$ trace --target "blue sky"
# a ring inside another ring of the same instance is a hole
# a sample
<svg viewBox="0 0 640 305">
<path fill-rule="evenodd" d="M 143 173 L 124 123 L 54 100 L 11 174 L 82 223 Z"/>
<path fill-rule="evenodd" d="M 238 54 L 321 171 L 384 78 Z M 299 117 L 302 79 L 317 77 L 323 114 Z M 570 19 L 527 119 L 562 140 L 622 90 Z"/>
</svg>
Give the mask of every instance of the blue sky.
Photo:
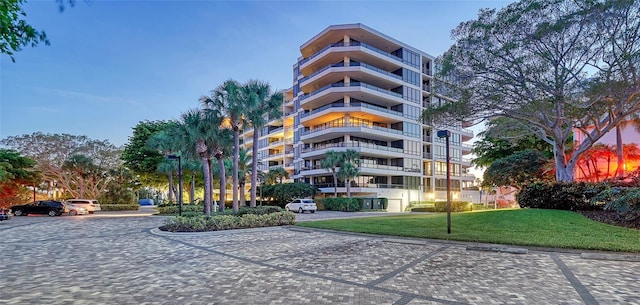
<svg viewBox="0 0 640 305">
<path fill-rule="evenodd" d="M 292 66 L 300 55 L 299 46 L 331 24 L 361 23 L 435 56 L 445 51 L 451 44 L 450 31 L 461 22 L 475 18 L 480 8 L 502 8 L 512 1 L 471 0 L 467 1 L 188 1 L 78 1 L 74 7 L 67 7 L 61 14 L 54 0 L 28 2 L 25 8 L 28 23 L 46 32 L 51 44 L 25 48 L 15 55 L 16 64 L 3 54 L 0 63 L 0 138 L 37 132 L 85 135 L 93 139 L 107 140 L 116 145 L 124 145 L 138 121 L 177 119 L 182 112 L 199 106 L 198 99 L 231 77 L 242 82 L 251 79 L 267 80 L 276 90 L 292 86 Z"/>
</svg>

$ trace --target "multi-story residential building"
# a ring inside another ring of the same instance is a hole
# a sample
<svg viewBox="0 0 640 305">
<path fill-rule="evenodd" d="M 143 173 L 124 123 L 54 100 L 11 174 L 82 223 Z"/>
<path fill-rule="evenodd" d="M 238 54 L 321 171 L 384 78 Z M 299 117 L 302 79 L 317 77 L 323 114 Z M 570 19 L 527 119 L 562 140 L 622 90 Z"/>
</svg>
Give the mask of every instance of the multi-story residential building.
<svg viewBox="0 0 640 305">
<path fill-rule="evenodd" d="M 334 187 L 331 173 L 319 165 L 327 151 L 357 150 L 360 155 L 359 175 L 351 184 L 351 196 L 388 197 L 390 211 L 402 211 L 411 201 L 446 200 L 446 161 L 445 139 L 436 137 L 437 128 L 421 123 L 420 116 L 425 107 L 433 103 L 453 102 L 449 98 L 432 93 L 434 57 L 361 24 L 331 25 L 300 47 L 301 56 L 293 67 L 293 87 L 285 92 L 286 100 L 283 107 L 284 117 L 273 120 L 261 132 L 259 150 L 262 170 L 280 166 L 290 171 L 293 180 L 317 185 L 322 193 L 333 195 Z M 459 125 L 446 127 L 450 132 L 451 187 L 453 200 L 471 200 L 479 191 L 466 191 L 474 182 L 474 177 L 466 172 L 471 165 L 465 156 L 471 153 L 471 146 L 463 143 L 472 139 L 473 133 Z M 347 193 L 344 183 L 340 182 L 337 187 L 338 193 Z M 251 130 L 245 137 L 251 138 Z"/>
</svg>

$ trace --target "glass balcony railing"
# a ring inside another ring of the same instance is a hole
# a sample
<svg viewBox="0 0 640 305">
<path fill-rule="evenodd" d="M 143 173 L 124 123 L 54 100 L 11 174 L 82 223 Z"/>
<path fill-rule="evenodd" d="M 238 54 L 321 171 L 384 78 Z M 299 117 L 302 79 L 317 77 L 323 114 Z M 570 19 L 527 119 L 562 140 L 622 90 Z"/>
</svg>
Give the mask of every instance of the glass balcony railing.
<svg viewBox="0 0 640 305">
<path fill-rule="evenodd" d="M 323 149 L 341 147 L 358 147 L 384 151 L 391 152 L 403 153 L 403 149 L 386 146 L 379 145 L 368 143 L 355 141 L 353 142 L 345 142 L 324 144 L 320 145 L 316 145 L 313 147 L 307 147 L 302 150 L 303 153 L 321 150 Z"/>
<path fill-rule="evenodd" d="M 361 42 L 339 42 L 328 45 L 310 56 L 306 58 L 301 60 L 299 63 L 300 66 L 321 54 L 326 50 L 333 47 L 341 47 L 360 46 L 380 54 L 385 56 L 389 58 L 403 63 L 403 59 L 387 52 Z"/>
<path fill-rule="evenodd" d="M 320 127 L 316 127 L 312 129 L 302 131 L 302 135 L 307 135 L 331 128 L 352 127 L 357 127 L 370 129 L 399 135 L 403 135 L 416 138 L 419 138 L 419 135 L 405 133 L 401 130 L 392 129 L 375 125 L 363 123 L 348 123 L 350 124 L 342 123 L 335 124 L 327 124 Z"/>
<path fill-rule="evenodd" d="M 301 117 L 303 118 L 310 115 L 323 111 L 330 108 L 353 107 L 361 107 L 370 109 L 386 113 L 393 115 L 404 117 L 410 117 L 407 115 L 405 115 L 401 112 L 390 110 L 386 108 L 377 106 L 370 104 L 357 102 L 353 102 L 348 105 L 340 103 L 336 104 L 330 104 L 320 107 L 309 112 L 303 113 Z"/>
<path fill-rule="evenodd" d="M 299 83 L 302 83 L 307 80 L 331 68 L 338 67 L 362 67 L 369 70 L 391 77 L 402 81 L 402 77 L 398 75 L 384 70 L 368 64 L 357 62 L 349 62 L 347 65 L 343 62 L 332 64 L 333 65 L 326 66 L 308 76 L 304 77 L 299 80 Z"/>
<path fill-rule="evenodd" d="M 368 84 L 360 82 L 352 82 L 350 83 L 332 83 L 310 93 L 302 95 L 299 99 L 301 101 L 331 88 L 340 87 L 362 87 L 379 92 L 403 99 L 403 95 L 399 93 L 389 90 L 381 88 Z"/>
</svg>

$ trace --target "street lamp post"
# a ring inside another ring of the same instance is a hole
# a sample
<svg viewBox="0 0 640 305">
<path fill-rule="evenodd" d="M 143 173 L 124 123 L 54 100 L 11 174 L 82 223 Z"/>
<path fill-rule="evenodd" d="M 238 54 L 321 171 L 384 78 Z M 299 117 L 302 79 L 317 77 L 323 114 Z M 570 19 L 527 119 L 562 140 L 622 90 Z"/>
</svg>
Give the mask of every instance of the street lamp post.
<svg viewBox="0 0 640 305">
<path fill-rule="evenodd" d="M 181 162 L 181 156 L 175 155 L 169 155 L 168 158 L 172 160 L 178 159 L 178 170 L 179 190 L 179 195 L 178 199 L 179 209 L 179 216 L 182 216 L 183 195 L 182 175 Z"/>
<path fill-rule="evenodd" d="M 446 170 L 447 192 L 447 234 L 451 234 L 451 188 L 450 165 L 450 140 L 449 140 L 451 133 L 447 130 L 439 130 L 436 135 L 440 138 L 446 138 Z"/>
</svg>

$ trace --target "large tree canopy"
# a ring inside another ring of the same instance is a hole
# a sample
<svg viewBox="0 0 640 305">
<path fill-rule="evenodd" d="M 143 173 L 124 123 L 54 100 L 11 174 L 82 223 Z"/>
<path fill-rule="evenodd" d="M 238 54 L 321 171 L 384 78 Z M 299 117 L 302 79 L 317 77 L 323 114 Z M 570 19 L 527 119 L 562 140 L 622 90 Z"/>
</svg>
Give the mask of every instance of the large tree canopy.
<svg viewBox="0 0 640 305">
<path fill-rule="evenodd" d="M 537 136 L 553 146 L 557 181 L 573 181 L 575 166 L 580 156 L 607 132 L 613 129 L 630 114 L 640 111 L 640 82 L 637 68 L 640 63 L 640 2 L 632 0 L 602 0 L 584 1 L 562 0 L 523 0 L 499 10 L 482 9 L 477 19 L 460 24 L 452 33 L 457 42 L 438 60 L 441 72 L 433 90 L 437 97 L 446 97 L 458 101 L 454 103 L 437 103 L 425 111 L 423 118 L 436 124 L 448 119 L 479 121 L 499 115 L 519 121 Z M 571 151 L 565 146 L 576 129 L 585 134 L 584 140 Z"/>
<path fill-rule="evenodd" d="M 0 143 L 5 145 L 36 161 L 35 169 L 40 172 L 43 180 L 51 187 L 66 191 L 76 198 L 85 195 L 89 197 L 96 198 L 105 191 L 110 178 L 108 174 L 110 170 L 117 169 L 121 164 L 120 151 L 117 147 L 105 140 L 94 140 L 87 137 L 67 134 L 46 134 L 38 132 L 29 135 L 13 136 L 2 139 Z"/>
<path fill-rule="evenodd" d="M 553 147 L 538 137 L 533 134 L 524 126 L 519 122 L 505 117 L 501 117 L 490 120 L 486 126 L 486 130 L 477 135 L 482 139 L 474 143 L 472 151 L 476 157 L 472 160 L 473 164 L 483 167 L 488 167 L 494 162 L 499 159 L 507 157 L 517 152 L 531 149 L 539 151 L 550 159 L 553 155 Z"/>
<path fill-rule="evenodd" d="M 29 158 L 23 156 L 17 151 L 5 149 L 0 149 L 0 207 L 8 207 L 13 204 L 26 201 L 26 190 L 22 187 L 25 185 L 32 185 L 36 178 L 37 174 L 34 169 L 36 162 Z"/>
<path fill-rule="evenodd" d="M 157 171 L 158 166 L 166 157 L 157 149 L 153 149 L 148 145 L 149 141 L 154 134 L 163 130 L 167 130 L 177 124 L 171 121 L 141 121 L 133 128 L 133 132 L 124 147 L 122 154 L 122 159 L 127 167 L 140 177 L 141 182 L 147 185 L 158 185 L 163 181 Z"/>
</svg>

